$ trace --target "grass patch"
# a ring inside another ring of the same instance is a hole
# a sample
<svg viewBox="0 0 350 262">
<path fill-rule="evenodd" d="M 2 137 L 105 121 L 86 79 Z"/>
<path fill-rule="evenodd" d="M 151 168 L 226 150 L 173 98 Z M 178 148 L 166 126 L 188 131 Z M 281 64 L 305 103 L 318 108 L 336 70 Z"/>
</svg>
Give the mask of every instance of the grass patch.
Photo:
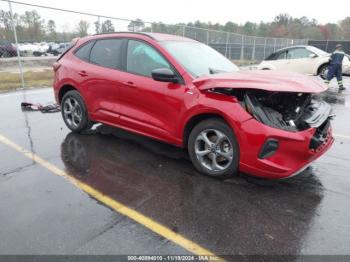
<svg viewBox="0 0 350 262">
<path fill-rule="evenodd" d="M 45 70 L 41 71 L 26 71 L 24 74 L 24 81 L 25 87 L 43 87 L 52 86 L 53 82 L 53 74 L 52 70 Z M 21 83 L 20 74 L 18 73 L 11 73 L 1 72 L 0 75 L 0 91 L 7 91 L 14 90 L 18 88 L 21 88 Z"/>
<path fill-rule="evenodd" d="M 256 65 L 260 63 L 259 61 L 253 60 L 231 60 L 232 62 L 238 66 L 243 66 Z"/>
</svg>

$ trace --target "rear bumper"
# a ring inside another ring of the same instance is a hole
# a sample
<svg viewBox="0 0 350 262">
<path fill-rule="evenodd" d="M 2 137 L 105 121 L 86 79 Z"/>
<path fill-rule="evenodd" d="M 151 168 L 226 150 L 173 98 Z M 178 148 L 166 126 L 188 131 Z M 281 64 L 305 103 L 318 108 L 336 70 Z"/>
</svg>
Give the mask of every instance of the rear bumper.
<svg viewBox="0 0 350 262">
<path fill-rule="evenodd" d="M 290 177 L 298 174 L 308 167 L 314 161 L 326 152 L 330 148 L 334 141 L 332 134 L 332 129 L 329 124 L 316 149 L 311 146 L 311 141 L 315 139 L 320 133 L 317 128 L 312 128 L 299 132 L 290 132 L 273 128 L 262 124 L 254 119 L 250 119 L 242 124 L 242 131 L 239 139 L 240 147 L 240 171 L 246 173 L 259 177 L 270 179 L 281 179 Z M 278 141 L 279 145 L 275 153 L 268 157 L 263 159 L 259 158 L 259 153 L 263 145 L 269 139 L 274 139 Z"/>
</svg>

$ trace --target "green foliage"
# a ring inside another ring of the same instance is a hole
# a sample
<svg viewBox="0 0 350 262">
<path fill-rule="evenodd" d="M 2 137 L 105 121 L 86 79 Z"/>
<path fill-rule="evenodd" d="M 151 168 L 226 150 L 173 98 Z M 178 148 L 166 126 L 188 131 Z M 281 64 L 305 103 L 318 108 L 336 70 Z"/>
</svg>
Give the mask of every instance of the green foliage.
<svg viewBox="0 0 350 262">
<path fill-rule="evenodd" d="M 346 18 L 340 22 L 340 26 L 342 30 L 344 38 L 346 39 L 350 39 L 350 17 L 348 17 Z"/>
<path fill-rule="evenodd" d="M 101 26 L 102 32 L 103 33 L 115 32 L 115 29 L 111 20 L 107 19 L 109 20 L 105 20 L 102 24 L 102 28 Z"/>
<path fill-rule="evenodd" d="M 249 21 L 242 25 L 239 25 L 230 21 L 223 25 L 217 23 L 213 24 L 209 22 L 203 22 L 198 20 L 194 22 L 190 22 L 184 25 L 189 27 L 186 31 L 186 35 L 191 35 L 188 31 L 196 31 L 193 37 L 198 38 L 198 34 L 204 34 L 199 30 L 189 28 L 191 27 L 195 27 L 199 28 L 217 30 L 254 36 L 267 37 L 280 37 L 296 39 L 334 40 L 350 40 L 350 16 L 342 20 L 337 24 L 328 23 L 324 25 L 320 24 L 314 19 L 310 19 L 304 16 L 299 18 L 294 18 L 287 14 L 278 14 L 272 22 L 266 22 L 254 23 Z M 152 24 L 152 28 L 154 32 L 168 33 L 182 35 L 183 33 L 183 24 L 167 25 L 160 22 Z M 151 27 L 146 27 L 141 31 L 150 31 Z"/>
<path fill-rule="evenodd" d="M 142 20 L 141 19 L 137 19 L 135 20 L 130 22 L 128 26 L 128 29 L 129 31 L 138 32 L 143 30 L 145 26 Z"/>
</svg>

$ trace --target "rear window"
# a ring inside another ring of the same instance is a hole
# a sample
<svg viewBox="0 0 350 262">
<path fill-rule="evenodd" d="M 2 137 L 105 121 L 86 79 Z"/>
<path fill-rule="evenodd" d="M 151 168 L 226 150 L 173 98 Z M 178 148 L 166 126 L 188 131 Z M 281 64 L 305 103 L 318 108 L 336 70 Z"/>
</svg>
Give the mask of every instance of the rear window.
<svg viewBox="0 0 350 262">
<path fill-rule="evenodd" d="M 81 59 L 85 61 L 89 61 L 90 51 L 95 42 L 94 41 L 90 41 L 79 48 L 75 53 L 76 56 Z"/>
<path fill-rule="evenodd" d="M 102 39 L 101 40 L 97 40 L 94 46 L 92 47 L 90 55 L 90 62 L 99 65 L 106 67 L 120 69 L 121 67 L 121 55 L 123 39 Z"/>
</svg>

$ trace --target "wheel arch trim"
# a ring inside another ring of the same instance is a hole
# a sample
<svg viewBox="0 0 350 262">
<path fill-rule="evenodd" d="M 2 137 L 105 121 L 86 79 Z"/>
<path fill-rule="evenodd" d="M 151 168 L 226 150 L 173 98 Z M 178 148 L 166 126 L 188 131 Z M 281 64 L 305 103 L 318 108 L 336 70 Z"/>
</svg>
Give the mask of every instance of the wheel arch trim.
<svg viewBox="0 0 350 262">
<path fill-rule="evenodd" d="M 239 143 L 239 136 L 237 132 L 236 133 L 236 128 L 235 124 L 230 121 L 228 116 L 223 113 L 223 112 L 216 110 L 211 110 L 207 109 L 209 110 L 202 110 L 195 112 L 185 119 L 183 126 L 181 129 L 182 131 L 182 147 L 187 148 L 188 139 L 192 129 L 200 122 L 211 118 L 218 118 L 226 122 L 228 125 L 232 130 L 237 139 L 238 145 Z"/>
</svg>

